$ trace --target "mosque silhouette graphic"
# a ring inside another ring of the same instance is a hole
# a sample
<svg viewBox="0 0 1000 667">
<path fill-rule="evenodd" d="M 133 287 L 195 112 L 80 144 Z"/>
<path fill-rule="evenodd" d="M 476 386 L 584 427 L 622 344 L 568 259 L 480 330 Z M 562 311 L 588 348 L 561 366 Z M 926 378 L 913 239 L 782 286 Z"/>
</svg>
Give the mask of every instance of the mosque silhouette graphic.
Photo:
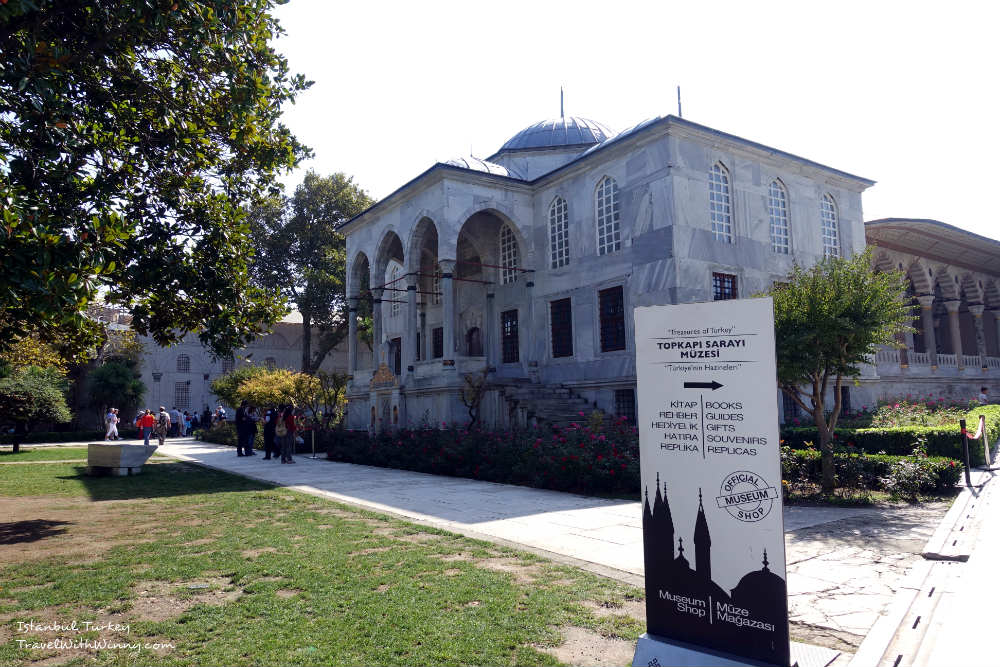
<svg viewBox="0 0 1000 667">
<path fill-rule="evenodd" d="M 787 667 L 790 661 L 787 610 L 787 592 L 785 579 L 769 570 L 766 549 L 763 553 L 762 568 L 749 571 L 729 593 L 712 580 L 712 540 L 700 492 L 693 538 L 694 568 L 689 561 L 690 545 L 686 547 L 683 537 L 676 537 L 666 488 L 657 473 L 654 498 L 651 506 L 647 486 L 643 508 L 644 551 L 647 616 L 647 630 L 649 634 L 707 647 Z"/>
</svg>

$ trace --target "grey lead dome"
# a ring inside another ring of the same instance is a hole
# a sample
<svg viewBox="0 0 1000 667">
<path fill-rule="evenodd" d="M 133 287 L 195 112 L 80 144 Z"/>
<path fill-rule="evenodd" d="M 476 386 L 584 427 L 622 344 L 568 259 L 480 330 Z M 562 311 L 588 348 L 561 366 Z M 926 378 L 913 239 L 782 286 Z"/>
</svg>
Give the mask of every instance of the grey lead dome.
<svg viewBox="0 0 1000 667">
<path fill-rule="evenodd" d="M 538 122 L 522 130 L 509 139 L 498 151 L 517 150 L 566 146 L 598 144 L 613 136 L 613 132 L 604 125 L 588 119 L 570 116 Z"/>
</svg>

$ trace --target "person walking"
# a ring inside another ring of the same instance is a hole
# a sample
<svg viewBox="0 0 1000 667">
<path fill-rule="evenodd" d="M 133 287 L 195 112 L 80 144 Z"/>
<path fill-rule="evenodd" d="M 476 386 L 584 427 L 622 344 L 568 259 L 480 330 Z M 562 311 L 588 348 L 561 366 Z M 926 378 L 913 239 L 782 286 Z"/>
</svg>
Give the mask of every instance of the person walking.
<svg viewBox="0 0 1000 667">
<path fill-rule="evenodd" d="M 181 414 L 175 405 L 169 413 L 171 420 L 171 426 L 170 435 L 173 437 L 180 435 L 182 426 Z"/>
<path fill-rule="evenodd" d="M 145 446 L 149 446 L 150 442 L 150 438 L 153 433 L 153 430 L 156 424 L 156 420 L 151 411 L 146 409 L 138 421 L 138 425 L 143 436 Z"/>
<path fill-rule="evenodd" d="M 258 431 L 258 422 L 260 418 L 255 406 L 251 405 L 247 407 L 245 419 L 246 438 L 244 444 L 244 454 L 250 456 L 256 456 L 255 445 L 256 435 Z"/>
<path fill-rule="evenodd" d="M 107 416 L 107 427 L 106 440 L 118 440 L 120 439 L 117 426 L 120 421 L 117 408 L 111 408 Z"/>
<path fill-rule="evenodd" d="M 296 424 L 292 405 L 287 405 L 282 413 L 280 422 L 276 426 L 276 436 L 281 439 L 281 463 L 295 463 L 293 458 Z"/>
<path fill-rule="evenodd" d="M 200 423 L 202 429 L 207 429 L 211 428 L 212 424 L 212 413 L 207 405 L 206 405 L 201 417 Z"/>
<path fill-rule="evenodd" d="M 166 438 L 171 426 L 171 419 L 164 406 L 160 406 L 155 428 L 154 426 L 154 432 L 159 442 L 159 446 L 163 447 Z"/>
<path fill-rule="evenodd" d="M 234 420 L 237 438 L 236 442 L 237 448 L 237 456 L 240 457 L 244 456 L 243 446 L 245 441 L 246 427 L 245 423 L 246 419 L 247 400 L 243 400 L 235 413 Z"/>
<path fill-rule="evenodd" d="M 263 420 L 263 429 L 264 449 L 265 453 L 264 460 L 271 460 L 273 455 L 273 459 L 278 459 L 280 447 L 276 446 L 275 437 L 275 427 L 279 416 L 279 412 L 277 408 L 271 407 L 266 410 Z"/>
</svg>

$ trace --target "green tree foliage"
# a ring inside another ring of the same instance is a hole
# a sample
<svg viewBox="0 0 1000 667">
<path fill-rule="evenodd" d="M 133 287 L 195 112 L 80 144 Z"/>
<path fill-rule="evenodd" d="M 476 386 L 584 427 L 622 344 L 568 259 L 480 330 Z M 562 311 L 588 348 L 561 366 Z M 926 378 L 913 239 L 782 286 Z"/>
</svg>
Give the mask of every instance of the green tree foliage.
<svg viewBox="0 0 1000 667">
<path fill-rule="evenodd" d="M 230 406 L 237 406 L 242 400 L 238 392 L 241 384 L 245 381 L 267 373 L 265 368 L 249 365 L 235 369 L 212 381 L 211 390 L 214 395 Z"/>
<path fill-rule="evenodd" d="M 250 216 L 257 253 L 253 268 L 254 279 L 262 289 L 279 291 L 288 301 L 293 302 L 303 318 L 302 371 L 314 375 L 328 354 L 346 335 L 348 330 L 345 292 L 346 240 L 337 230 L 338 225 L 369 207 L 374 202 L 343 172 L 324 177 L 309 171 L 291 198 L 275 198 L 255 208 Z M 319 327 L 319 336 L 314 347 L 312 339 L 312 327 Z"/>
<path fill-rule="evenodd" d="M 832 436 L 841 408 L 841 389 L 846 381 L 860 374 L 859 368 L 880 345 L 895 345 L 895 335 L 907 329 L 912 316 L 912 308 L 905 297 L 906 279 L 902 272 L 876 273 L 871 269 L 870 250 L 850 258 L 827 258 L 807 270 L 796 265 L 785 283 L 773 288 L 778 381 L 780 388 L 812 417 L 818 429 L 822 459 L 822 482 L 824 491 L 833 491 L 835 481 L 834 474 Z M 833 389 L 834 409 L 826 413 L 823 400 L 828 389 Z"/>
<path fill-rule="evenodd" d="M 119 407 L 121 420 L 127 423 L 134 414 L 134 410 L 138 407 L 146 389 L 136 364 L 130 361 L 114 360 L 93 369 L 87 376 L 88 404 L 103 416 L 105 410 L 110 407 Z"/>
<path fill-rule="evenodd" d="M 41 368 L 34 365 L 17 369 L 5 377 L 0 378 L 0 415 L 7 419 L 28 424 L 41 421 L 65 423 L 71 421 L 71 413 L 67 404 L 65 393 L 67 387 L 65 378 L 62 372 L 55 367 Z M 19 451 L 16 445 L 14 451 Z"/>
<path fill-rule="evenodd" d="M 0 350 L 36 328 L 45 340 L 60 340 L 81 356 L 99 341 L 100 327 L 84 315 L 85 306 L 99 294 L 132 312 L 132 328 L 164 345 L 177 342 L 189 331 L 197 331 L 203 343 L 220 357 L 241 346 L 282 314 L 279 295 L 250 283 L 247 263 L 252 251 L 245 211 L 277 192 L 276 177 L 308 152 L 279 121 L 281 107 L 309 85 L 301 76 L 290 76 L 286 60 L 268 44 L 281 30 L 271 12 L 279 0 L 8 0 L 0 4 L 0 258 Z"/>
</svg>

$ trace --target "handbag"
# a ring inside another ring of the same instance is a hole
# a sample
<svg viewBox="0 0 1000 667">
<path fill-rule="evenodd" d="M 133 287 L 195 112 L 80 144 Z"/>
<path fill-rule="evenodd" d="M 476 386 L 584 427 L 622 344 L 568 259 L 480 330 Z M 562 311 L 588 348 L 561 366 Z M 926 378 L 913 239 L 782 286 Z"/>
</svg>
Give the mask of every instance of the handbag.
<svg viewBox="0 0 1000 667">
<path fill-rule="evenodd" d="M 275 427 L 275 435 L 279 437 L 283 437 L 287 435 L 288 431 L 283 419 L 280 419 L 277 423 Z"/>
</svg>

